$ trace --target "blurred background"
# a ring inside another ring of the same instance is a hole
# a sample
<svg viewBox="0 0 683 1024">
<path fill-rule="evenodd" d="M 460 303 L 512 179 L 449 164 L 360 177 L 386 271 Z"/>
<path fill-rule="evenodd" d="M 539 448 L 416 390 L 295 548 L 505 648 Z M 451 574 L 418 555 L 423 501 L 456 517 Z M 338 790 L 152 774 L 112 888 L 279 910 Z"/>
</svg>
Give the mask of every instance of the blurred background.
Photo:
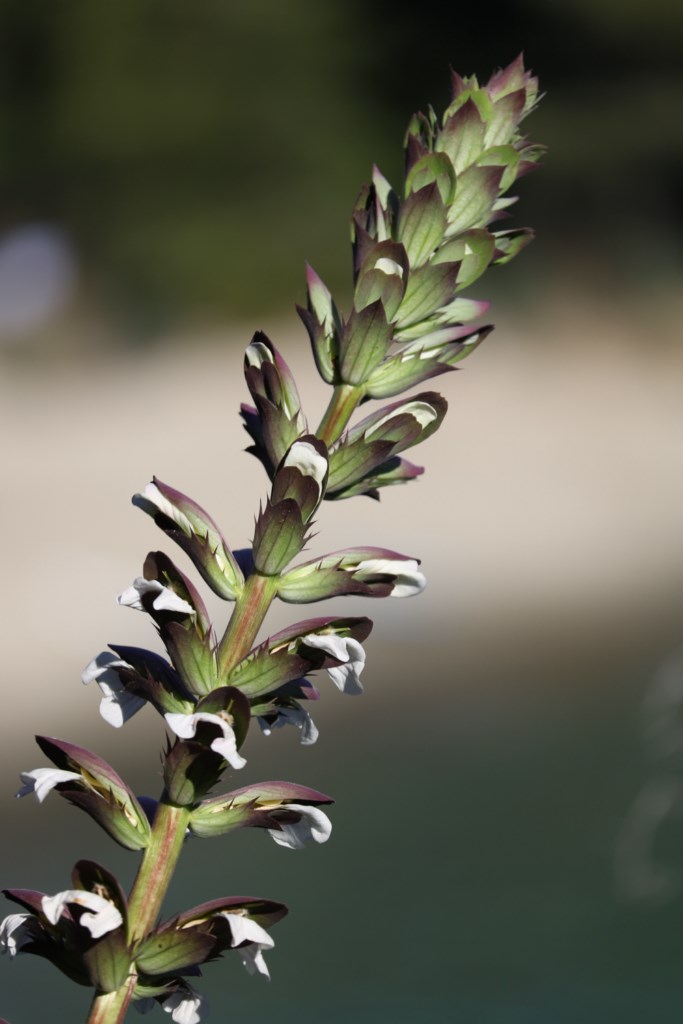
<svg viewBox="0 0 683 1024">
<path fill-rule="evenodd" d="M 422 558 L 430 589 L 419 600 L 331 606 L 375 618 L 362 699 L 344 698 L 322 679 L 318 745 L 302 749 L 291 731 L 249 738 L 239 783 L 288 777 L 333 794 L 335 831 L 328 846 L 291 854 L 258 832 L 188 845 L 167 911 L 238 892 L 283 899 L 292 913 L 275 931 L 271 986 L 247 976 L 235 958 L 208 967 L 202 987 L 220 1015 L 293 1022 L 461 1021 L 465 1024 L 678 1022 L 683 1006 L 683 655 L 683 514 L 680 316 L 683 8 L 674 0 L 495 0 L 479 7 L 376 2 L 120 0 L 116 2 L 5 0 L 0 3 L 0 408 L 2 478 L 4 713 L 1 724 L 2 884 L 59 891 L 78 857 L 98 859 L 130 884 L 137 862 L 59 800 L 13 802 L 17 773 L 44 763 L 31 734 L 58 735 L 100 752 L 142 792 L 158 793 L 161 729 L 151 710 L 116 733 L 99 719 L 97 693 L 80 690 L 81 668 L 109 642 L 155 646 L 152 626 L 114 603 L 162 538 L 128 500 L 154 473 L 194 497 L 218 519 L 232 547 L 246 546 L 266 481 L 238 424 L 242 352 L 255 328 L 265 329 L 295 370 L 311 423 L 326 405 L 293 304 L 304 301 L 303 264 L 308 259 L 345 305 L 351 292 L 347 217 L 374 161 L 392 181 L 400 179 L 403 130 L 413 110 L 448 102 L 448 65 L 484 78 L 523 50 L 547 95 L 527 130 L 550 148 L 544 169 L 521 182 L 513 224 L 533 224 L 539 237 L 513 264 L 478 281 L 473 297 L 492 299 L 496 332 L 459 373 L 436 383 L 452 402 L 447 425 L 418 453 L 426 477 L 376 503 L 359 499 L 322 508 L 314 553 L 359 543 L 385 545 Z M 34 957 L 2 962 L 0 1014 L 15 1024 L 44 1021 L 46 997 L 58 1019 L 84 1019 L 90 996 Z M 272 630 L 305 614 L 279 607 L 268 622 Z"/>
</svg>

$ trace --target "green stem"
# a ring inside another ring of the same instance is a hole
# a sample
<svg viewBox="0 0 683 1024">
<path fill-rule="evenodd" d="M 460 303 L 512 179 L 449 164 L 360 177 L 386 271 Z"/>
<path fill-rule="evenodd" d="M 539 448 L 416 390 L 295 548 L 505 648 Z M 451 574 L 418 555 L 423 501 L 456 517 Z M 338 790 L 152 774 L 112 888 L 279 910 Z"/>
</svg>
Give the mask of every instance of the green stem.
<svg viewBox="0 0 683 1024">
<path fill-rule="evenodd" d="M 129 942 L 139 940 L 153 927 L 160 912 L 162 904 L 181 853 L 190 814 L 189 809 L 169 804 L 162 795 L 155 814 L 150 843 L 146 849 L 129 899 L 128 918 Z"/>
<path fill-rule="evenodd" d="M 219 677 L 226 675 L 251 649 L 268 610 L 276 594 L 276 578 L 263 576 L 253 572 L 247 579 L 243 590 L 235 606 L 227 628 L 218 648 L 218 661 Z"/>
<path fill-rule="evenodd" d="M 364 394 L 363 386 L 348 384 L 341 384 L 334 387 L 334 391 L 316 434 L 316 436 L 325 442 L 329 446 L 339 438 Z"/>
<path fill-rule="evenodd" d="M 88 1024 L 120 1024 L 124 1019 L 129 1004 L 131 1000 L 136 981 L 136 975 L 131 975 L 127 982 L 114 992 L 96 994 L 92 1001 Z"/>
</svg>

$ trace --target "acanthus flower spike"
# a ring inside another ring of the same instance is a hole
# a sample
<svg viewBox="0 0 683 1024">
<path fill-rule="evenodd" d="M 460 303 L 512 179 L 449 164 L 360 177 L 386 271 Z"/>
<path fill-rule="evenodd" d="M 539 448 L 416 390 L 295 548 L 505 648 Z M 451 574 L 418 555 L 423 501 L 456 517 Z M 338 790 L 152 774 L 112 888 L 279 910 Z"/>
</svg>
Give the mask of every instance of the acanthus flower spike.
<svg viewBox="0 0 683 1024">
<path fill-rule="evenodd" d="M 277 844 L 293 850 L 327 841 L 333 828 L 324 808 L 332 798 L 300 784 L 269 780 L 216 795 L 213 787 L 246 763 L 242 751 L 253 717 L 266 735 L 288 724 L 298 729 L 303 745 L 313 744 L 319 733 L 305 705 L 320 695 L 307 676 L 324 669 L 341 692 L 359 694 L 371 621 L 361 617 L 318 617 L 293 624 L 262 640 L 262 627 L 273 599 L 306 603 L 343 595 L 411 597 L 426 585 L 419 560 L 382 547 L 345 548 L 290 566 L 306 545 L 321 501 L 363 494 L 378 498 L 380 489 L 413 480 L 423 472 L 401 454 L 440 428 L 447 402 L 434 391 L 405 396 L 354 421 L 355 409 L 368 400 L 393 398 L 436 376 L 451 371 L 482 342 L 492 328 L 481 323 L 488 304 L 464 295 L 490 265 L 507 263 L 534 237 L 530 228 L 497 228 L 516 200 L 507 190 L 536 165 L 542 151 L 519 132 L 522 121 L 538 101 L 538 83 L 520 57 L 480 86 L 477 79 L 452 74 L 453 100 L 440 120 L 432 109 L 413 118 L 407 131 L 404 187 L 396 191 L 375 166 L 352 215 L 353 303 L 345 318 L 320 278 L 307 268 L 308 309 L 301 311 L 321 377 L 335 389 L 315 434 L 307 425 L 293 374 L 269 338 L 257 331 L 246 351 L 244 371 L 253 404 L 241 407 L 244 423 L 271 481 L 270 493 L 256 520 L 252 549 L 232 553 L 215 521 L 193 499 L 156 479 L 132 499 L 186 553 L 215 595 L 236 602 L 219 640 L 198 589 L 162 551 L 148 554 L 141 574 L 119 596 L 119 604 L 149 614 L 167 655 L 114 644 L 87 665 L 82 680 L 99 684 L 102 716 L 119 727 L 149 702 L 168 726 L 162 758 L 163 788 L 158 798 L 137 798 L 108 764 L 82 747 L 39 736 L 38 743 L 53 765 L 22 773 L 21 797 L 33 792 L 40 803 L 52 791 L 84 810 L 124 847 L 143 852 L 129 899 L 113 875 L 89 860 L 76 863 L 69 887 L 54 895 L 10 888 L 4 894 L 22 909 L 0 921 L 0 952 L 40 954 L 74 981 L 95 989 L 89 1024 L 120 1024 L 132 1000 L 145 1012 L 157 1002 L 175 1024 L 198 1024 L 207 1013 L 206 999 L 187 983 L 207 962 L 234 951 L 249 973 L 270 977 L 264 956 L 274 945 L 269 929 L 287 912 L 283 904 L 242 896 L 211 901 L 157 924 L 186 837 L 216 837 L 244 827 L 259 828 Z"/>
</svg>

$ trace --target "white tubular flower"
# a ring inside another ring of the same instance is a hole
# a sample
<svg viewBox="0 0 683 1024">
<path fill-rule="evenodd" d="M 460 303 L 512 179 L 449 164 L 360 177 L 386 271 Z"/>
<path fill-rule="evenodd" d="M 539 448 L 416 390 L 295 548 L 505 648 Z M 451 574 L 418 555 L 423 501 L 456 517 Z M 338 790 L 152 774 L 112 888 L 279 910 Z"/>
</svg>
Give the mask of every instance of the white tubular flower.
<svg viewBox="0 0 683 1024">
<path fill-rule="evenodd" d="M 174 591 L 155 580 L 149 580 L 139 577 L 134 580 L 132 585 L 118 595 L 117 600 L 118 604 L 132 609 L 145 611 L 141 598 L 146 594 L 153 593 L 157 595 L 152 604 L 153 610 L 174 612 L 187 615 L 196 615 L 195 609 L 187 602 L 178 596 Z"/>
<path fill-rule="evenodd" d="M 48 921 L 54 925 L 58 922 L 68 904 L 74 904 L 85 908 L 89 911 L 80 916 L 79 924 L 87 929 L 94 938 L 99 938 L 108 932 L 116 930 L 123 922 L 122 915 L 113 903 L 98 894 L 85 890 L 68 890 L 52 896 L 43 896 L 42 901 L 42 909 Z"/>
<path fill-rule="evenodd" d="M 208 1014 L 209 1009 L 208 1000 L 189 985 L 184 989 L 179 989 L 161 1001 L 161 1006 L 165 1013 L 170 1013 L 172 1020 L 178 1024 L 199 1024 Z"/>
<path fill-rule="evenodd" d="M 232 947 L 241 947 L 236 950 L 250 976 L 259 973 L 270 980 L 270 974 L 263 955 L 263 950 L 272 949 L 274 945 L 274 941 L 266 930 L 254 920 L 246 916 L 223 911 L 222 916 L 228 921 L 232 935 Z M 250 944 L 245 946 L 239 944 L 246 941 Z"/>
<path fill-rule="evenodd" d="M 328 668 L 328 674 L 339 690 L 349 695 L 360 695 L 363 691 L 363 687 L 360 681 L 360 675 L 364 667 L 366 658 L 364 649 L 359 642 L 349 637 L 342 637 L 336 634 L 309 634 L 302 638 L 303 642 L 309 646 L 320 649 L 343 664 Z"/>
<path fill-rule="evenodd" d="M 348 567 L 354 577 L 361 581 L 376 575 L 390 575 L 395 576 L 395 581 L 389 597 L 408 597 L 416 595 L 422 592 L 426 585 L 426 577 L 419 571 L 417 559 L 367 559 L 359 563 L 357 567 Z"/>
<path fill-rule="evenodd" d="M 300 744 L 305 745 L 312 745 L 318 740 L 319 732 L 310 714 L 302 708 L 292 708 L 284 707 L 277 710 L 277 716 L 274 721 L 270 722 L 264 717 L 258 715 L 257 720 L 264 735 L 269 736 L 273 729 L 280 728 L 291 724 L 300 730 Z"/>
<path fill-rule="evenodd" d="M 40 934 L 41 930 L 39 923 L 33 915 L 26 913 L 9 914 L 0 924 L 0 949 L 2 953 L 8 952 L 12 959 L 21 949 L 25 945 Z"/>
<path fill-rule="evenodd" d="M 127 692 L 117 673 L 116 668 L 132 669 L 130 665 L 112 653 L 104 651 L 99 654 L 87 665 L 82 674 L 82 681 L 86 685 L 93 681 L 97 682 L 103 696 L 100 706 L 100 713 L 104 720 L 118 729 L 145 705 L 145 700 Z"/>
<path fill-rule="evenodd" d="M 166 713 L 164 717 L 173 733 L 181 739 L 189 739 L 195 736 L 198 725 L 203 721 L 217 726 L 223 734 L 211 742 L 211 749 L 222 756 L 233 768 L 240 769 L 246 764 L 246 760 L 238 753 L 234 731 L 228 721 L 219 715 L 207 712 L 198 712 L 193 714 L 171 713 Z"/>
<path fill-rule="evenodd" d="M 84 782 L 83 777 L 80 773 L 54 768 L 41 768 L 30 771 L 20 773 L 21 780 L 24 785 L 16 794 L 17 799 L 34 792 L 39 803 L 42 803 L 50 791 L 57 785 L 63 782 L 74 780 Z"/>
<path fill-rule="evenodd" d="M 280 823 L 280 829 L 267 829 L 268 833 L 278 845 L 295 850 L 302 849 L 310 841 L 321 843 L 327 842 L 332 830 L 331 820 L 317 807 L 292 803 L 283 805 L 282 810 L 288 812 L 292 811 L 301 815 L 300 821 L 293 823 L 284 821 Z"/>
</svg>

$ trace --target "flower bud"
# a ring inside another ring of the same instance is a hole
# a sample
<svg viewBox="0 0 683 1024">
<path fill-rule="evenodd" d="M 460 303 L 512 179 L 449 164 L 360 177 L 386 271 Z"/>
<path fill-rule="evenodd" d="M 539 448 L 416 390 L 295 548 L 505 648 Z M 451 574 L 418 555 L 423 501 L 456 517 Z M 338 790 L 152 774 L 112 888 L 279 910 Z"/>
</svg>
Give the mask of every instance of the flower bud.
<svg viewBox="0 0 683 1024">
<path fill-rule="evenodd" d="M 422 591 L 425 585 L 424 576 L 418 571 L 419 561 L 386 549 L 366 547 L 334 552 L 291 569 L 278 580 L 278 595 L 282 600 L 293 603 L 307 603 L 342 595 L 355 594 L 376 597 L 394 596 L 399 597 L 411 596 Z"/>
<path fill-rule="evenodd" d="M 307 428 L 295 382 L 287 364 L 265 334 L 257 331 L 245 354 L 245 377 L 258 411 L 260 436 L 270 467 L 270 475 L 293 443 Z"/>
<path fill-rule="evenodd" d="M 133 503 L 152 517 L 158 526 L 188 554 L 206 582 L 218 596 L 231 601 L 241 592 L 244 581 L 241 571 L 215 523 L 202 508 L 186 496 L 155 478 L 145 489 L 143 493 L 134 495 Z"/>
<path fill-rule="evenodd" d="M 395 396 L 430 378 L 453 370 L 455 364 L 470 355 L 492 330 L 491 326 L 474 329 L 469 325 L 459 324 L 452 327 L 444 327 L 423 335 L 416 340 L 395 347 L 396 355 L 385 360 L 369 377 L 366 386 L 366 392 L 369 397 L 380 399 Z"/>
<path fill-rule="evenodd" d="M 330 384 L 336 382 L 342 329 L 341 319 L 336 306 L 328 289 L 311 267 L 307 266 L 306 270 L 308 303 L 307 309 L 297 306 L 298 313 L 308 331 L 317 368 L 323 380 Z"/>
<path fill-rule="evenodd" d="M 398 453 L 424 440 L 438 429 L 446 413 L 447 403 L 439 394 L 426 392 L 379 409 L 353 427 L 331 450 L 327 497 L 332 498 L 348 497 L 353 486 L 353 493 L 366 493 L 373 490 L 379 483 L 374 475 L 379 467 L 385 466 Z"/>
<path fill-rule="evenodd" d="M 266 576 L 276 576 L 304 546 L 308 526 L 324 495 L 328 473 L 327 449 L 325 445 L 312 435 L 306 435 L 293 443 L 281 461 L 275 473 L 271 495 L 256 524 L 253 545 L 253 558 L 256 571 Z"/>
</svg>

